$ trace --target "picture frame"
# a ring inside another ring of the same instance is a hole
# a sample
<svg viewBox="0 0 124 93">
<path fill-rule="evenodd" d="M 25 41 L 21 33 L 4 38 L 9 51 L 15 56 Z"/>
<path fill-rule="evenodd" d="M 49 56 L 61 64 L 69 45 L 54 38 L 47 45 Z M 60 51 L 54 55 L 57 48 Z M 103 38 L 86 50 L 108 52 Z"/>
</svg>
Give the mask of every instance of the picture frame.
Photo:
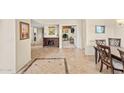
<svg viewBox="0 0 124 93">
<path fill-rule="evenodd" d="M 22 40 L 29 39 L 29 35 L 31 34 L 29 34 L 30 28 L 29 27 L 29 23 L 23 22 L 18 23 L 20 24 L 20 40 Z"/>
<path fill-rule="evenodd" d="M 95 32 L 98 34 L 104 34 L 105 32 L 105 26 L 103 25 L 96 25 L 95 28 Z"/>
<path fill-rule="evenodd" d="M 56 30 L 55 26 L 49 26 L 49 35 L 55 35 Z"/>
</svg>

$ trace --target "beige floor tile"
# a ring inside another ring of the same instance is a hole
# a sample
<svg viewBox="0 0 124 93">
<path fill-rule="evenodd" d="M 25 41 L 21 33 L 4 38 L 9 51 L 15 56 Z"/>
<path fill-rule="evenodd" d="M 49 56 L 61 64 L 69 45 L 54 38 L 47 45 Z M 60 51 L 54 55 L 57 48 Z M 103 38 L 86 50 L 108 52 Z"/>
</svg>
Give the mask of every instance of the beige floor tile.
<svg viewBox="0 0 124 93">
<path fill-rule="evenodd" d="M 84 55 L 84 53 L 81 49 L 77 49 L 71 48 L 73 49 L 67 48 L 63 49 L 55 48 L 48 48 L 36 47 L 32 47 L 32 59 L 39 58 L 65 58 L 67 63 L 69 73 L 71 74 L 111 74 L 111 73 L 110 69 L 107 70 L 105 66 L 103 70 L 101 73 L 99 71 L 100 67 L 100 63 L 99 63 L 96 65 L 95 63 L 94 56 L 90 56 Z M 34 64 L 30 67 L 31 68 L 27 70 L 29 71 L 25 73 L 36 73 L 34 74 L 43 73 L 52 73 L 50 74 L 54 73 L 63 74 L 64 72 L 64 65 L 61 61 L 60 63 L 63 65 L 59 66 L 60 65 L 56 64 L 57 62 L 53 64 L 47 64 L 47 61 L 43 63 L 42 61 L 40 64 L 40 61 L 33 62 L 36 64 Z M 52 72 L 52 69 L 54 66 L 56 69 L 55 68 Z M 49 65 L 53 65 L 50 67 Z M 119 73 L 121 72 L 117 72 L 115 73 Z M 51 69 L 51 72 L 48 71 L 50 71 Z M 44 63 L 44 67 L 43 65 Z M 58 62 L 59 64 L 59 61 Z"/>
</svg>

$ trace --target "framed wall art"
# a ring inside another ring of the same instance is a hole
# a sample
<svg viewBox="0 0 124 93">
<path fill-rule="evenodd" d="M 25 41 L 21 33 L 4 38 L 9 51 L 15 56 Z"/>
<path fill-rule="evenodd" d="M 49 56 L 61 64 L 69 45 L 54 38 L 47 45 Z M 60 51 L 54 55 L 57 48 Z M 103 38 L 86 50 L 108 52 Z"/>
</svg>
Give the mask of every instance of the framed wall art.
<svg viewBox="0 0 124 93">
<path fill-rule="evenodd" d="M 56 27 L 54 26 L 50 26 L 49 29 L 49 35 L 55 35 L 56 31 Z"/>
<path fill-rule="evenodd" d="M 29 27 L 29 23 L 21 22 L 20 23 L 20 40 L 29 39 L 29 29 L 30 31 Z"/>
<path fill-rule="evenodd" d="M 96 25 L 95 28 L 96 33 L 100 34 L 101 33 L 105 33 L 105 26 L 101 25 Z"/>
</svg>

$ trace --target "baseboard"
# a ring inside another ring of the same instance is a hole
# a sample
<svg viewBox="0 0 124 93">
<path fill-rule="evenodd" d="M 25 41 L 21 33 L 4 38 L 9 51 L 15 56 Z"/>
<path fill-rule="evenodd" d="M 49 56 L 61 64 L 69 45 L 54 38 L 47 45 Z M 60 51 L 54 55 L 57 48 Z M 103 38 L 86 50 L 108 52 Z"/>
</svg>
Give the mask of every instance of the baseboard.
<svg viewBox="0 0 124 93">
<path fill-rule="evenodd" d="M 28 62 L 18 70 L 17 69 L 16 74 L 21 74 L 22 73 L 24 68 L 25 68 L 29 65 L 31 64 L 34 59 L 33 59 Z"/>
<path fill-rule="evenodd" d="M 0 74 L 15 74 L 15 71 L 10 69 L 0 69 Z"/>
</svg>

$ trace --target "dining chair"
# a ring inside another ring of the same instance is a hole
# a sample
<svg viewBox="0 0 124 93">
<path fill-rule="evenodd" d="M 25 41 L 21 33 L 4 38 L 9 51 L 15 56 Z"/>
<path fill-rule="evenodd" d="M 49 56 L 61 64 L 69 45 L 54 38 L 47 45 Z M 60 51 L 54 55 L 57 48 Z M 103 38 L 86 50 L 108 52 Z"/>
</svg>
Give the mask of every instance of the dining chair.
<svg viewBox="0 0 124 93">
<path fill-rule="evenodd" d="M 100 62 L 100 58 L 99 49 L 98 45 L 106 45 L 106 40 L 104 39 L 98 39 L 96 40 L 97 50 L 97 55 L 98 61 L 96 62 Z"/>
<path fill-rule="evenodd" d="M 121 59 L 121 63 L 122 61 L 120 68 L 121 66 L 121 69 L 124 73 L 124 51 L 123 51 L 119 49 L 118 50 L 120 54 Z"/>
<path fill-rule="evenodd" d="M 99 45 L 98 46 L 100 50 L 99 49 L 100 53 L 101 62 L 100 73 L 102 71 L 103 67 L 103 65 L 106 65 L 107 69 L 110 68 L 112 73 L 114 74 L 114 70 L 121 71 L 123 72 L 123 65 L 121 61 L 117 61 L 116 59 L 116 61 L 112 59 L 111 52 L 111 50 L 109 46 Z"/>
<path fill-rule="evenodd" d="M 112 66 L 112 62 L 111 51 L 109 46 L 99 45 L 98 44 L 99 50 L 99 52 L 101 60 L 100 72 L 102 72 L 103 66 L 104 65 L 108 66 L 106 67 L 108 68 L 106 69 L 111 68 L 111 72 L 114 73 L 114 70 Z"/>
<path fill-rule="evenodd" d="M 120 47 L 121 45 L 121 39 L 119 38 L 108 38 L 109 46 L 111 46 Z"/>
<path fill-rule="evenodd" d="M 101 45 L 106 45 L 106 40 L 104 39 L 97 39 L 96 42 L 96 44 Z"/>
</svg>

